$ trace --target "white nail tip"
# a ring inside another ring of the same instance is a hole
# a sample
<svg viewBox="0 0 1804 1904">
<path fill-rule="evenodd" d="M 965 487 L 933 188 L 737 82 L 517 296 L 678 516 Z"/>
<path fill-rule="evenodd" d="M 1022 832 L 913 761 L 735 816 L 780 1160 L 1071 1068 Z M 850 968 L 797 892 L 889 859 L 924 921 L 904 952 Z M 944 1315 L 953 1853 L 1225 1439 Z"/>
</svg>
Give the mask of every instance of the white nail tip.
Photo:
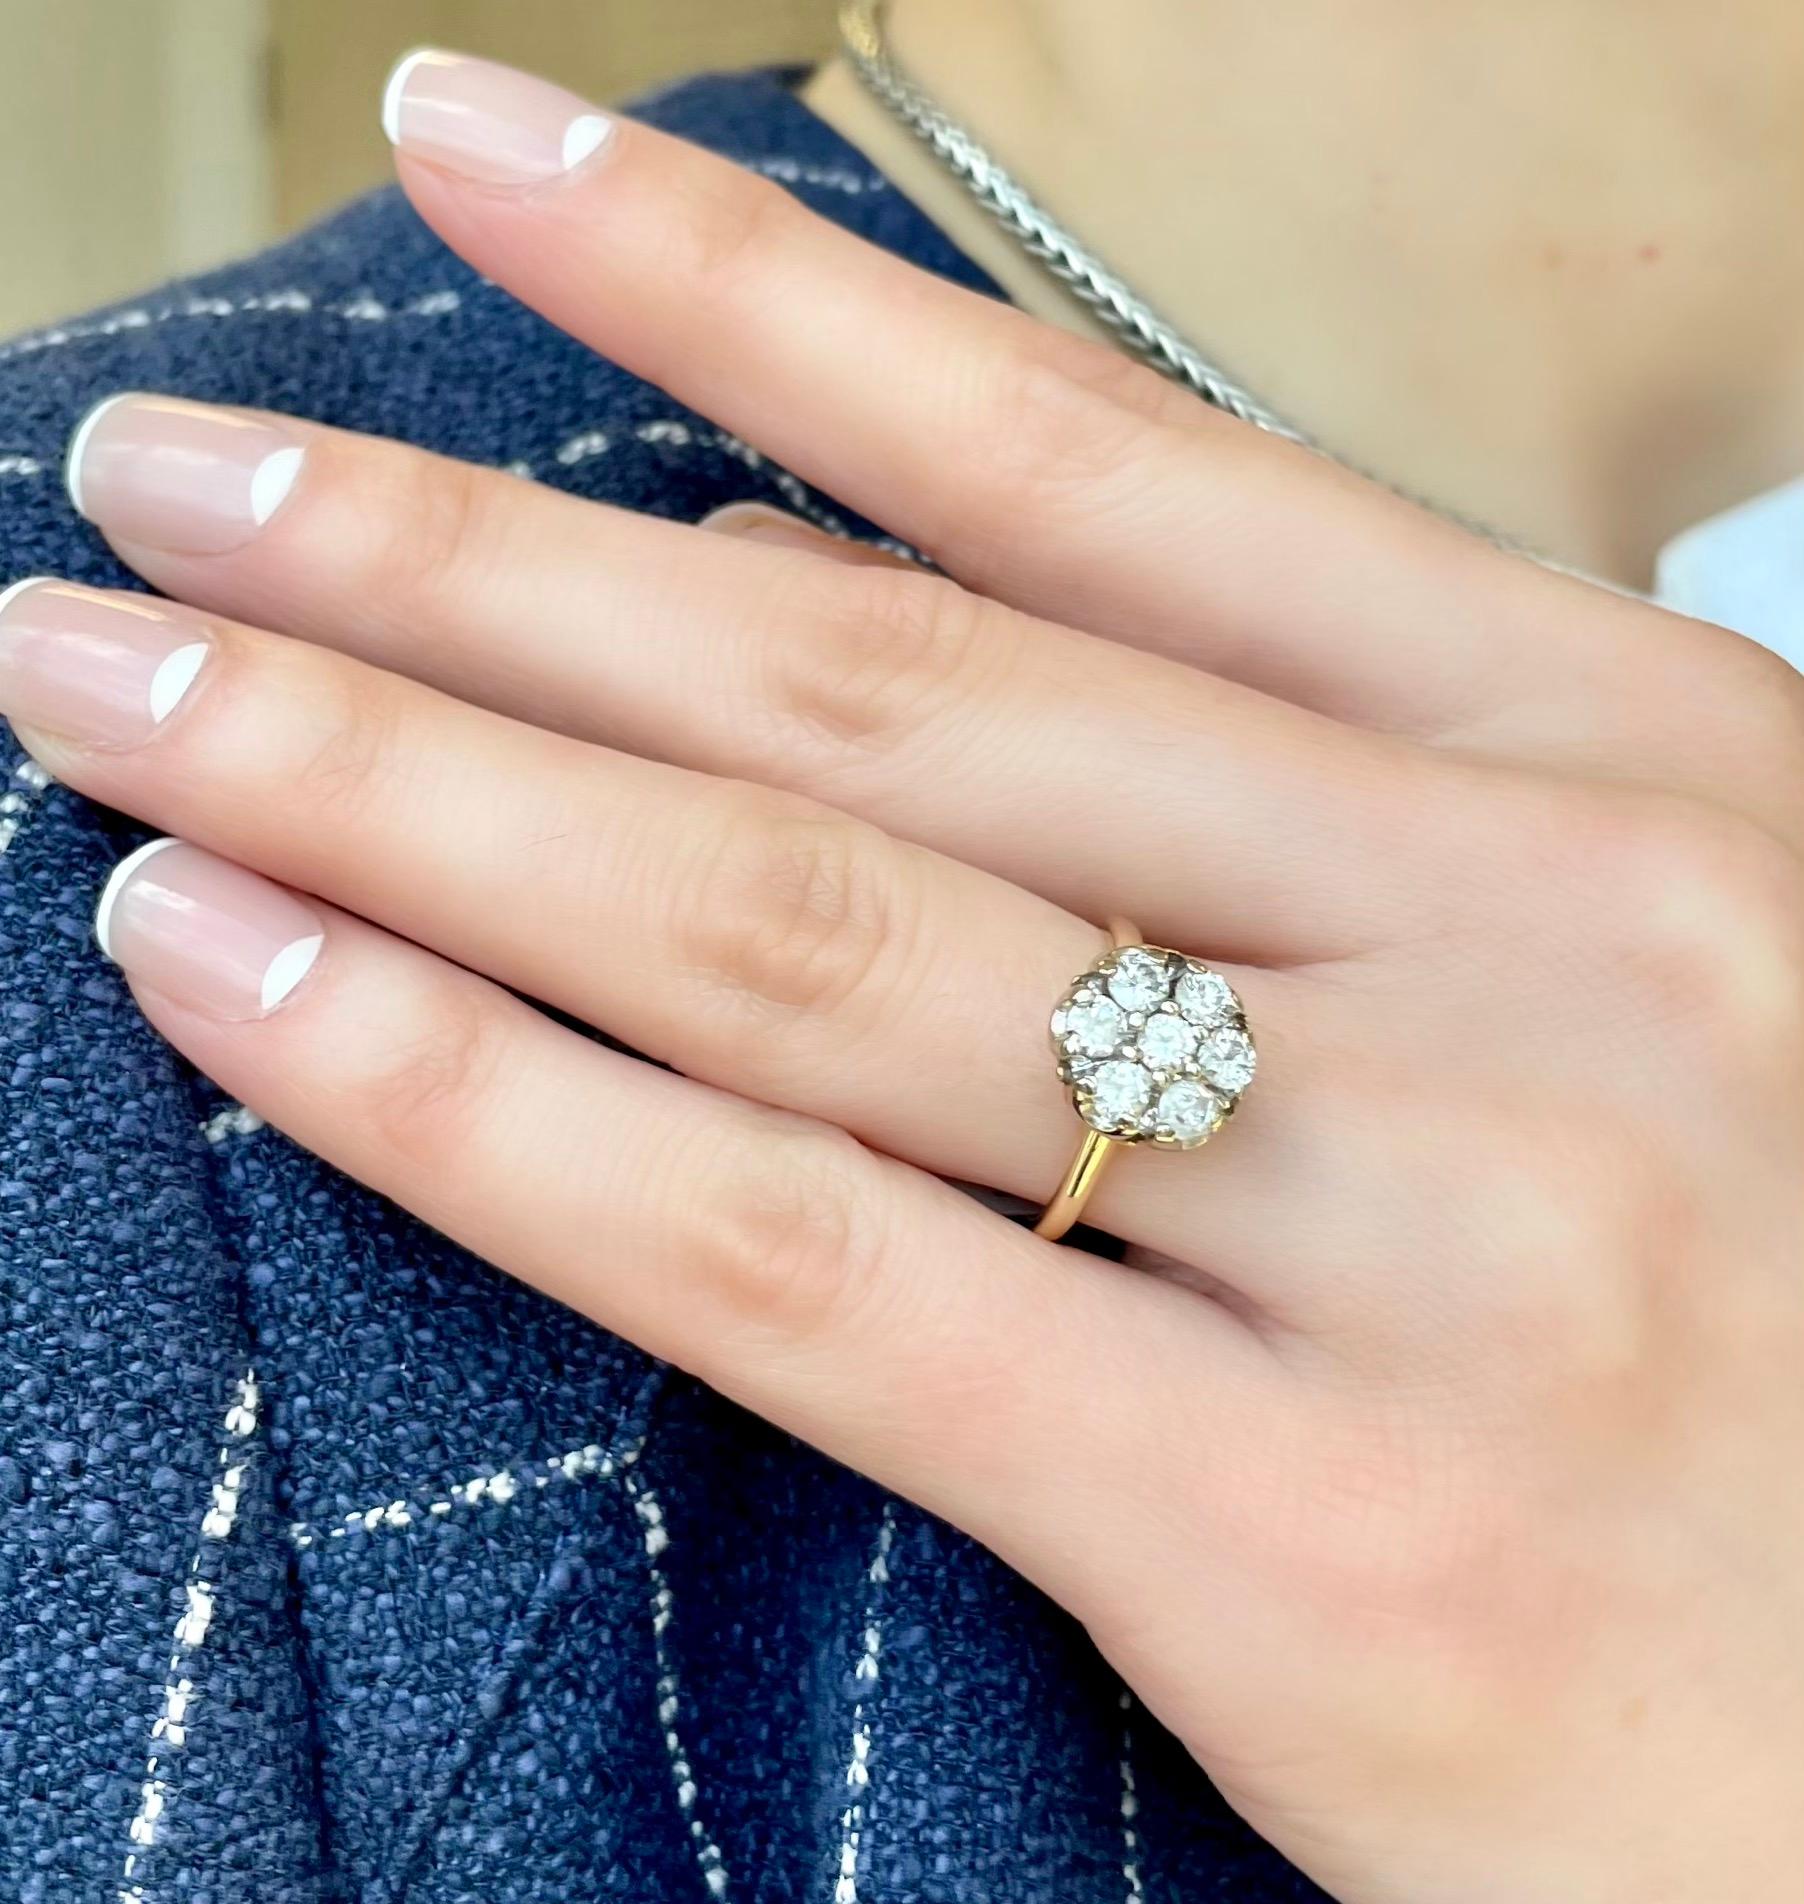
<svg viewBox="0 0 1804 1904">
<path fill-rule="evenodd" d="M 262 982 L 260 1000 L 261 1010 L 268 1012 L 284 1001 L 312 968 L 323 946 L 323 934 L 314 934 L 292 942 L 277 953 L 266 970 Z"/>
<path fill-rule="evenodd" d="M 17 581 L 0 591 L 0 616 L 4 614 L 9 605 L 27 591 L 44 583 L 51 578 L 28 576 Z"/>
<path fill-rule="evenodd" d="M 585 114 L 573 120 L 564 134 L 561 156 L 564 171 L 572 170 L 596 152 L 606 140 L 611 129 L 611 122 L 601 114 Z"/>
<path fill-rule="evenodd" d="M 150 712 L 154 722 L 161 724 L 176 707 L 190 688 L 211 651 L 207 642 L 193 642 L 172 651 L 157 667 L 150 683 L 148 695 Z"/>
<path fill-rule="evenodd" d="M 381 122 L 384 133 L 391 145 L 400 145 L 400 112 L 406 87 L 413 70 L 423 61 L 432 57 L 431 49 L 421 49 L 406 55 L 394 68 L 385 88 L 381 113 Z"/>
<path fill-rule="evenodd" d="M 78 424 L 69 446 L 64 467 L 65 486 L 71 502 L 78 514 L 89 520 L 83 497 L 81 474 L 82 461 L 93 431 L 105 415 L 118 404 L 126 400 L 129 393 L 120 393 L 104 399 L 90 408 Z"/>
<path fill-rule="evenodd" d="M 95 936 L 102 952 L 109 958 L 113 957 L 109 935 L 110 920 L 117 899 L 128 882 L 148 860 L 165 849 L 181 843 L 173 837 L 162 837 L 144 845 L 118 863 L 107 880 L 97 904 L 94 925 Z"/>
<path fill-rule="evenodd" d="M 271 453 L 259 463 L 251 478 L 249 499 L 253 519 L 258 528 L 265 525 L 289 494 L 300 472 L 305 452 L 301 447 L 288 447 Z"/>
</svg>

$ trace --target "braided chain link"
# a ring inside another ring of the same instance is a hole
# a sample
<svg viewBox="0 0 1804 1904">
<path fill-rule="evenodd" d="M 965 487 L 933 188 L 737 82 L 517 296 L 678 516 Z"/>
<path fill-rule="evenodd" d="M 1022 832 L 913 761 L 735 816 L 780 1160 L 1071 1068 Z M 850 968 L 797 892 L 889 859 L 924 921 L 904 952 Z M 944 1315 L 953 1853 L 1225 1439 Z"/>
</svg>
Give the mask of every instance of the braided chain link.
<svg viewBox="0 0 1804 1904">
<path fill-rule="evenodd" d="M 1308 445 L 1306 434 L 1277 415 L 1199 354 L 1181 335 L 1054 220 L 966 130 L 942 111 L 891 59 L 882 36 L 881 0 L 842 0 L 840 27 L 849 58 L 865 87 L 942 160 L 975 200 L 1135 354 L 1217 407 L 1274 435 Z"/>
</svg>

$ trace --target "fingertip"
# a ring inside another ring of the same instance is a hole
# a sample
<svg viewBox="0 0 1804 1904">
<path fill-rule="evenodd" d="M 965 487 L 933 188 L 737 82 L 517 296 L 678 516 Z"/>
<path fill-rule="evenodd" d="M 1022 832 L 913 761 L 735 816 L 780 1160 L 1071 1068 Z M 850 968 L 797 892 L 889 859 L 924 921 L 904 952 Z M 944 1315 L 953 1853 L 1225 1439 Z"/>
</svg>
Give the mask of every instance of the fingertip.
<svg viewBox="0 0 1804 1904">
<path fill-rule="evenodd" d="M 34 575 L 29 575 L 14 582 L 0 591 L 0 617 L 3 617 L 9 606 L 26 592 L 49 582 L 52 578 Z"/>
<path fill-rule="evenodd" d="M 401 142 L 400 117 L 402 102 L 411 75 L 420 64 L 433 56 L 434 49 L 420 46 L 403 55 L 393 68 L 384 87 L 380 116 L 382 129 L 391 146 L 399 146 Z"/>
<path fill-rule="evenodd" d="M 153 840 L 140 847 L 117 864 L 109 876 L 98 899 L 94 920 L 95 937 L 102 952 L 110 959 L 115 958 L 110 936 L 110 925 L 114 909 L 119 896 L 144 864 L 165 850 L 180 843 L 175 837 L 165 836 Z"/>
<path fill-rule="evenodd" d="M 79 421 L 71 437 L 64 464 L 64 484 L 71 504 L 84 520 L 93 520 L 85 504 L 82 471 L 83 461 L 94 431 L 111 410 L 128 399 L 132 393 L 120 392 L 105 397 L 91 407 Z"/>
</svg>

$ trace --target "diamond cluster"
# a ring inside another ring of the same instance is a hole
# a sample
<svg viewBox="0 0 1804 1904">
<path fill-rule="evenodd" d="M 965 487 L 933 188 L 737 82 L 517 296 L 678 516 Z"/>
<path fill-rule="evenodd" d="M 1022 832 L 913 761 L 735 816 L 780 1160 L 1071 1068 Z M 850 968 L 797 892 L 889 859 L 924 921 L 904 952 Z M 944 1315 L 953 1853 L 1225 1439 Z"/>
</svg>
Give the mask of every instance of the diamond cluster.
<svg viewBox="0 0 1804 1904">
<path fill-rule="evenodd" d="M 1061 1078 L 1070 1086 L 1077 1111 L 1089 1126 L 1122 1140 L 1188 1149 L 1204 1143 L 1230 1114 L 1255 1073 L 1255 1052 L 1238 995 L 1221 975 L 1200 962 L 1161 948 L 1139 945 L 1109 951 L 1073 983 L 1052 1014 L 1051 1033 Z"/>
</svg>

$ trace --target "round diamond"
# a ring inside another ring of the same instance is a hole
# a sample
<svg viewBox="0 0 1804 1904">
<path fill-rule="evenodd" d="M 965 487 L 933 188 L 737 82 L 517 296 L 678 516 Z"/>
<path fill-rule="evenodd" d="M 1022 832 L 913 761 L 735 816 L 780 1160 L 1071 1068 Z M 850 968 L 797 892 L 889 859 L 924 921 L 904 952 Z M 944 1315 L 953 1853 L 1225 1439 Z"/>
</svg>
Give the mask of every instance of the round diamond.
<svg viewBox="0 0 1804 1904">
<path fill-rule="evenodd" d="M 1176 1012 L 1159 1011 L 1148 1019 L 1140 1034 L 1140 1052 L 1144 1063 L 1161 1070 L 1176 1069 L 1189 1061 L 1197 1047 L 1198 1031 Z"/>
<path fill-rule="evenodd" d="M 1176 1002 L 1183 1013 L 1195 1022 L 1204 1023 L 1229 1017 L 1236 1013 L 1237 1001 L 1232 988 L 1218 973 L 1192 965 L 1179 977 L 1175 990 Z"/>
<path fill-rule="evenodd" d="M 1094 994 L 1081 997 L 1065 1008 L 1062 1017 L 1061 1036 L 1068 1049 L 1086 1056 L 1105 1057 L 1117 1050 L 1125 1038 L 1129 1028 L 1126 1013 L 1109 998 Z"/>
<path fill-rule="evenodd" d="M 1188 1146 L 1203 1142 L 1220 1120 L 1221 1108 L 1219 1100 L 1204 1087 L 1190 1080 L 1180 1080 L 1166 1086 L 1159 1096 L 1156 1115 L 1158 1127 L 1172 1136 L 1179 1144 Z"/>
<path fill-rule="evenodd" d="M 1170 995 L 1170 975 L 1163 961 L 1142 948 L 1129 948 L 1120 954 L 1108 979 L 1108 988 L 1115 1001 L 1127 1012 L 1144 1012 L 1163 1002 Z"/>
<path fill-rule="evenodd" d="M 1142 1066 L 1127 1060 L 1113 1060 L 1098 1067 L 1087 1083 L 1090 1102 L 1090 1122 L 1100 1129 L 1115 1129 L 1134 1124 L 1151 1101 L 1154 1080 Z"/>
<path fill-rule="evenodd" d="M 1256 1063 L 1254 1049 L 1246 1034 L 1235 1027 L 1227 1027 L 1213 1033 L 1205 1042 L 1198 1056 L 1199 1066 L 1210 1082 L 1226 1092 L 1236 1093 L 1244 1089 L 1253 1079 Z"/>
</svg>

